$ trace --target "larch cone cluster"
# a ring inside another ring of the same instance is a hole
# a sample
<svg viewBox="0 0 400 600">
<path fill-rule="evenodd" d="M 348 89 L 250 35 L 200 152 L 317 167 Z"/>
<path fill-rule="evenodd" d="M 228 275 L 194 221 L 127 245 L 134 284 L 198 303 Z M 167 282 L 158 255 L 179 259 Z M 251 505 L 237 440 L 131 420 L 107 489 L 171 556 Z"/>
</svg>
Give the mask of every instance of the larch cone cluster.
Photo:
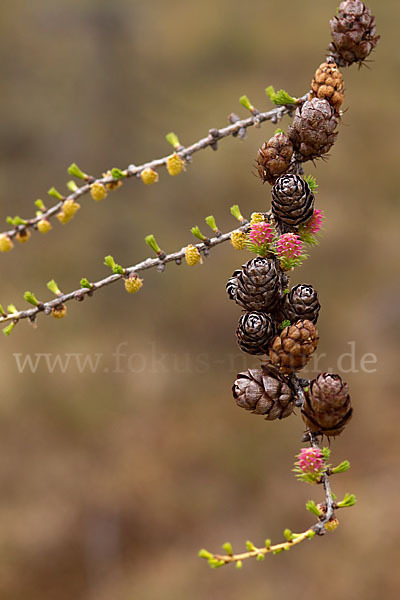
<svg viewBox="0 0 400 600">
<path fill-rule="evenodd" d="M 280 129 L 260 147 L 256 160 L 257 172 L 263 183 L 268 182 L 272 187 L 272 205 L 270 213 L 257 213 L 252 220 L 247 237 L 242 233 L 240 249 L 247 248 L 259 254 L 233 273 L 226 286 L 229 297 L 244 311 L 235 330 L 240 350 L 253 355 L 264 355 L 264 361 L 260 368 L 253 368 L 239 374 L 233 386 L 233 394 L 238 406 L 271 420 L 285 418 L 293 413 L 298 393 L 298 385 L 302 386 L 302 417 L 309 431 L 319 435 L 335 436 L 340 434 L 351 417 L 352 411 L 348 387 L 337 374 L 321 373 L 311 383 L 297 377 L 297 373 L 307 365 L 317 347 L 319 338 L 316 327 L 320 310 L 318 294 L 313 285 L 301 283 L 290 288 L 287 273 L 300 264 L 303 257 L 303 243 L 316 243 L 313 236 L 321 228 L 322 218 L 320 210 L 315 209 L 314 187 L 303 176 L 303 163 L 327 156 L 337 139 L 344 96 L 344 82 L 340 68 L 364 62 L 380 39 L 376 34 L 375 19 L 368 8 L 359 0 L 347 0 L 339 5 L 337 15 L 330 21 L 332 40 L 326 60 L 319 65 L 312 79 L 310 92 L 306 100 L 297 100 L 295 114 L 286 134 Z M 240 248 L 234 239 L 234 247 Z"/>
</svg>

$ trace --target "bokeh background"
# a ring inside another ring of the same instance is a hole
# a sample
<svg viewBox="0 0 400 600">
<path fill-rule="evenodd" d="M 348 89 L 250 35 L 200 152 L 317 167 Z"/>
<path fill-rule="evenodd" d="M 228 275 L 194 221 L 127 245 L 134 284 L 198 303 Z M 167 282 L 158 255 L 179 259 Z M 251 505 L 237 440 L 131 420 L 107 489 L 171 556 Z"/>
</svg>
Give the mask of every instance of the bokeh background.
<svg viewBox="0 0 400 600">
<path fill-rule="evenodd" d="M 318 501 L 322 491 L 296 482 L 290 471 L 304 429 L 300 417 L 270 423 L 236 408 L 229 391 L 237 371 L 258 363 L 237 350 L 234 333 L 240 310 L 225 296 L 224 285 L 231 272 L 250 257 L 225 245 L 215 249 L 202 267 L 168 266 L 165 273 L 146 272 L 143 291 L 132 298 L 117 284 L 78 304 L 69 304 L 67 319 L 40 318 L 36 331 L 23 321 L 10 338 L 1 340 L 0 383 L 0 592 L 3 600 L 89 600 L 272 599 L 288 596 L 299 598 L 397 598 L 399 583 L 399 415 L 398 394 L 399 274 L 398 261 L 399 199 L 397 178 L 399 70 L 398 27 L 400 4 L 394 0 L 370 0 L 383 38 L 368 68 L 345 70 L 346 109 L 337 142 L 328 161 L 306 167 L 319 181 L 318 205 L 327 213 L 324 239 L 292 281 L 311 283 L 318 289 L 323 307 L 319 321 L 321 370 L 336 369 L 340 356 L 354 348 L 354 364 L 345 356 L 342 373 L 350 385 L 356 414 L 344 434 L 332 443 L 334 462 L 349 458 L 353 469 L 333 482 L 338 497 L 350 491 L 359 497 L 356 508 L 338 513 L 342 526 L 334 533 L 261 563 L 247 562 L 241 572 L 228 568 L 212 571 L 195 556 L 200 546 L 216 550 L 228 539 L 238 551 L 248 538 L 261 545 L 266 536 L 279 541 L 285 526 L 299 532 L 313 521 L 303 504 L 311 497 Z M 270 105 L 263 92 L 270 83 L 297 96 L 305 92 L 329 42 L 329 20 L 336 10 L 336 2 L 254 0 L 250 5 L 231 1 L 136 0 L 17 0 L 3 3 L 0 27 L 1 120 L 0 125 L 0 214 L 31 217 L 35 198 L 44 198 L 51 184 L 64 190 L 67 166 L 74 160 L 90 174 L 141 162 L 170 152 L 163 136 L 172 129 L 187 144 L 224 125 L 231 110 L 246 116 L 237 98 L 245 92 L 260 110 Z M 108 273 L 102 258 L 110 253 L 123 265 L 132 264 L 149 254 L 142 238 L 152 231 L 167 252 L 191 242 L 190 228 L 212 212 L 225 232 L 234 225 L 228 207 L 237 202 L 245 214 L 269 207 L 269 189 L 254 176 L 254 161 L 259 145 L 275 131 L 271 123 L 259 129 L 249 130 L 247 141 L 225 140 L 217 153 L 208 150 L 195 155 L 185 174 L 173 179 L 161 171 L 159 184 L 148 188 L 133 179 L 99 205 L 85 197 L 77 217 L 65 227 L 55 223 L 51 234 L 34 234 L 28 244 L 1 256 L 1 303 L 23 305 L 22 292 L 32 289 L 41 300 L 49 297 L 45 282 L 54 277 L 63 291 L 76 288 L 82 276 L 94 280 Z M 35 372 L 18 370 L 17 359 L 39 353 L 65 361 L 67 354 L 100 358 L 98 369 L 79 368 L 73 355 L 64 371 L 55 365 L 52 373 L 42 357 Z M 362 369 L 362 357 L 372 352 L 378 360 L 371 374 Z M 118 367 L 112 354 L 123 352 Z"/>
</svg>

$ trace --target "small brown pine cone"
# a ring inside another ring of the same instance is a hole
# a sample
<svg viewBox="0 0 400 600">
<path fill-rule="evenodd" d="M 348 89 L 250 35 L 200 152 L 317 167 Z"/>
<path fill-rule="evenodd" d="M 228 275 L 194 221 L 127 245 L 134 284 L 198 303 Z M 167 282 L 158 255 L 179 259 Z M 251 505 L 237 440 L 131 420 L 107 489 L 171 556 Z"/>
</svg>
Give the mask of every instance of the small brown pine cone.
<svg viewBox="0 0 400 600">
<path fill-rule="evenodd" d="M 288 134 L 297 153 L 298 158 L 302 162 L 315 159 L 328 153 L 335 141 L 338 134 L 335 130 L 339 121 L 334 109 L 327 100 L 323 99 L 314 98 L 306 101 L 300 106 L 296 110 L 292 125 L 288 129 Z"/>
<path fill-rule="evenodd" d="M 290 227 L 296 227 L 306 222 L 312 217 L 314 210 L 314 196 L 308 184 L 300 175 L 286 174 L 278 178 L 272 189 L 272 212 L 277 219 Z"/>
<path fill-rule="evenodd" d="M 293 154 L 293 147 L 292 143 L 286 134 L 282 133 L 277 133 L 261 146 L 258 152 L 256 163 L 258 173 L 263 182 L 267 182 L 273 185 L 278 177 L 284 173 L 288 172 Z"/>
<path fill-rule="evenodd" d="M 370 9 L 364 5 L 361 0 L 346 0 L 340 4 L 338 13 L 330 22 L 332 41 L 329 47 L 330 53 L 332 57 L 339 66 L 349 66 L 354 63 L 362 63 L 377 45 L 380 37 L 376 35 L 375 17 L 371 15 Z"/>
<path fill-rule="evenodd" d="M 240 306 L 246 310 L 253 311 L 269 312 L 275 308 L 279 301 L 281 293 L 281 278 L 275 265 L 275 261 L 264 257 L 256 257 L 243 265 L 241 270 L 235 271 L 229 280 L 226 287 L 229 297 L 234 300 Z"/>
<path fill-rule="evenodd" d="M 288 294 L 285 294 L 282 302 L 276 314 L 277 320 L 280 322 L 288 320 L 293 323 L 299 320 L 306 319 L 316 324 L 318 319 L 320 308 L 317 291 L 310 285 L 304 284 L 298 284 L 292 288 Z"/>
<path fill-rule="evenodd" d="M 226 285 L 226 291 L 230 299 L 236 301 L 237 294 L 238 282 L 237 276 L 241 273 L 241 270 L 235 270 L 231 277 L 229 279 Z"/>
<path fill-rule="evenodd" d="M 339 375 L 328 373 L 320 373 L 316 379 L 311 382 L 309 391 L 306 395 L 306 401 L 302 409 L 302 417 L 306 425 L 311 431 L 329 436 L 338 436 L 352 417 L 352 410 L 350 398 L 348 391 L 348 385 L 344 383 Z"/>
<path fill-rule="evenodd" d="M 278 368 L 281 373 L 288 374 L 296 372 L 302 369 L 307 363 L 317 347 L 318 341 L 318 333 L 313 323 L 308 320 L 301 320 L 283 329 L 281 333 L 272 340 L 269 351 L 270 361 Z"/>
<path fill-rule="evenodd" d="M 255 355 L 267 353 L 269 344 L 271 340 L 276 334 L 276 328 L 271 318 L 263 312 L 254 311 L 252 312 L 247 312 L 240 318 L 236 332 L 239 347 L 245 352 Z"/>
<path fill-rule="evenodd" d="M 256 414 L 260 414 L 265 415 L 265 420 L 272 420 L 285 418 L 292 414 L 294 408 L 293 395 L 290 388 L 284 379 L 274 367 L 269 364 L 262 365 L 262 369 L 249 369 L 248 371 L 238 374 L 232 389 L 237 405 Z"/>
<path fill-rule="evenodd" d="M 308 97 L 309 101 L 313 98 L 326 99 L 337 113 L 344 100 L 344 83 L 342 75 L 333 59 L 328 58 L 326 62 L 320 65 L 315 74 L 311 84 L 311 92 Z"/>
</svg>

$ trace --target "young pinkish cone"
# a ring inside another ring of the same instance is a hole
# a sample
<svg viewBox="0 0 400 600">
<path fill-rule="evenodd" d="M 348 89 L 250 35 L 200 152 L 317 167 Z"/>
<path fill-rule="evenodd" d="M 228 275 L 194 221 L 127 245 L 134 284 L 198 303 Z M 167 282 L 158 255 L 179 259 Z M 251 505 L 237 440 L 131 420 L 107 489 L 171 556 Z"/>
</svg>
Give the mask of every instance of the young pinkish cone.
<svg viewBox="0 0 400 600">
<path fill-rule="evenodd" d="M 323 211 L 319 209 L 315 209 L 313 215 L 310 220 L 306 223 L 305 228 L 308 231 L 313 234 L 317 233 L 321 230 L 323 222 Z"/>
<path fill-rule="evenodd" d="M 301 471 L 306 474 L 319 474 L 324 467 L 324 459 L 321 450 L 318 448 L 303 448 L 298 456 L 298 465 Z"/>
<path fill-rule="evenodd" d="M 266 221 L 261 221 L 252 223 L 248 237 L 249 242 L 248 249 L 262 256 L 266 256 L 270 251 L 270 245 L 275 237 L 276 233 L 273 227 Z"/>
<path fill-rule="evenodd" d="M 286 271 L 301 265 L 302 259 L 307 258 L 303 253 L 303 243 L 298 235 L 293 233 L 285 233 L 278 238 L 276 245 L 276 252 L 280 262 L 281 268 Z"/>
<path fill-rule="evenodd" d="M 270 243 L 273 239 L 275 234 L 274 230 L 268 222 L 264 221 L 252 224 L 250 231 L 248 235 L 250 241 L 255 245 L 259 245 L 259 246 Z"/>
<path fill-rule="evenodd" d="M 309 448 L 303 448 L 297 456 L 298 460 L 296 461 L 294 471 L 298 480 L 310 483 L 317 483 L 320 479 L 326 467 L 325 459 L 323 453 L 320 448 L 311 447 Z"/>
</svg>

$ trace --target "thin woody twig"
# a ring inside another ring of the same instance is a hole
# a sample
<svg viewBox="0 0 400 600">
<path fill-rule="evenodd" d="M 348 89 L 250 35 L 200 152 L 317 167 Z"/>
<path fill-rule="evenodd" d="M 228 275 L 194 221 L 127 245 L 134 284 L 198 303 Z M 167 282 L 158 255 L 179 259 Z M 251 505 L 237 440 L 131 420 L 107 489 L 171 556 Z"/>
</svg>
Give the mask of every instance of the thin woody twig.
<svg viewBox="0 0 400 600">
<path fill-rule="evenodd" d="M 11 322 L 16 323 L 24 319 L 35 320 L 39 313 L 50 314 L 53 308 L 58 307 L 72 300 L 82 301 L 87 296 L 92 296 L 94 292 L 104 287 L 112 284 L 131 275 L 151 268 L 158 267 L 170 262 L 175 262 L 179 263 L 185 256 L 185 246 L 182 249 L 176 252 L 166 255 L 161 258 L 148 258 L 132 266 L 124 268 L 124 272 L 120 274 L 115 273 L 92 284 L 90 288 L 82 287 L 68 293 L 58 295 L 52 300 L 45 302 L 41 302 L 36 306 L 30 309 L 15 312 L 0 316 L 0 325 L 4 323 Z M 236 231 L 245 231 L 250 227 L 247 223 L 229 232 L 207 239 L 207 241 L 196 244 L 197 249 L 205 255 L 208 255 L 209 249 L 230 240 L 232 233 Z"/>
<path fill-rule="evenodd" d="M 318 522 L 300 534 L 293 533 L 289 530 L 285 530 L 286 541 L 272 545 L 268 539 L 263 547 L 257 547 L 250 542 L 246 542 L 247 548 L 247 552 L 237 553 L 233 553 L 230 546 L 227 554 L 211 553 L 204 549 L 199 552 L 199 556 L 208 560 L 211 567 L 220 567 L 229 564 L 235 563 L 237 567 L 241 567 L 243 561 L 252 558 L 259 560 L 263 560 L 267 554 L 277 554 L 283 551 L 288 551 L 293 547 L 303 542 L 316 536 L 320 536 L 326 533 L 325 525 L 334 517 L 334 510 L 339 507 L 334 502 L 329 479 L 329 470 L 325 470 L 319 483 L 323 485 L 325 493 L 325 503 L 322 514 L 319 518 Z M 320 449 L 317 435 L 310 433 L 309 440 L 312 447 Z M 297 405 L 301 406 L 301 399 L 297 398 Z M 225 544 L 223 549 L 227 549 L 230 545 Z M 298 389 L 302 389 L 300 383 Z"/>
<path fill-rule="evenodd" d="M 267 554 L 277 554 L 283 551 L 287 551 L 296 545 L 308 539 L 312 539 L 315 535 L 315 532 L 311 528 L 300 534 L 292 534 L 292 539 L 273 545 L 267 544 L 263 547 L 257 547 L 253 545 L 252 549 L 242 553 L 234 554 L 223 554 L 225 555 L 208 553 L 205 551 L 200 551 L 200 557 L 208 559 L 211 566 L 219 567 L 227 564 L 234 563 L 241 565 L 241 561 L 251 558 L 255 558 L 262 561 Z M 207 557 L 206 553 L 211 555 Z"/>
<path fill-rule="evenodd" d="M 313 531 L 319 535 L 323 535 L 325 531 L 324 525 L 334 516 L 334 501 L 330 484 L 329 478 L 329 474 L 325 471 L 321 478 L 321 482 L 324 488 L 325 494 L 325 509 L 323 517 L 313 527 Z M 318 436 L 310 432 L 310 442 L 312 447 L 315 448 L 320 449 L 320 445 L 318 440 Z"/>
<path fill-rule="evenodd" d="M 270 121 L 277 124 L 285 114 L 291 114 L 294 109 L 294 105 L 282 105 L 265 112 L 260 112 L 242 120 L 238 120 L 227 126 L 220 129 L 210 129 L 207 136 L 188 146 L 184 147 L 180 147 L 177 151 L 178 156 L 189 162 L 193 154 L 208 147 L 216 149 L 219 141 L 225 138 L 232 136 L 236 137 L 240 133 L 253 126 L 258 127 L 262 122 Z M 87 182 L 68 195 L 64 197 L 58 202 L 50 208 L 45 210 L 39 215 L 26 220 L 25 224 L 20 224 L 0 234 L 8 237 L 12 239 L 19 233 L 31 229 L 35 230 L 39 221 L 54 218 L 62 209 L 64 203 L 68 200 L 76 201 L 83 196 L 89 193 L 91 186 L 96 183 L 105 185 L 114 183 L 119 180 L 111 176 L 104 176 L 100 178 L 96 178 L 88 176 Z M 144 169 L 154 169 L 165 166 L 171 153 L 161 158 L 157 159 L 138 165 L 130 164 L 126 169 L 122 170 L 123 178 L 139 177 Z M 299 101 L 305 100 L 306 96 L 303 96 Z"/>
</svg>

